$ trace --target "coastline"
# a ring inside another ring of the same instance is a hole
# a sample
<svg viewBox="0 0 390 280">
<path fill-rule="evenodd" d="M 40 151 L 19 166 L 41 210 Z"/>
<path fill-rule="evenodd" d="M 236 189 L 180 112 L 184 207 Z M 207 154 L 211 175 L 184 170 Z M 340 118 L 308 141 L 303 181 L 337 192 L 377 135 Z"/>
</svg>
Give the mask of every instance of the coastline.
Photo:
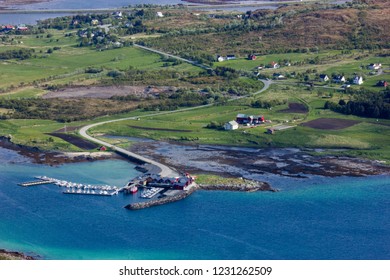
<svg viewBox="0 0 390 280">
<path fill-rule="evenodd" d="M 53 166 L 60 165 L 68 163 L 74 163 L 92 161 L 110 159 L 116 158 L 120 158 L 117 154 L 110 152 L 101 152 L 97 151 L 93 152 L 69 152 L 47 151 L 40 150 L 39 148 L 27 146 L 16 144 L 11 141 L 9 137 L 0 136 L 0 147 L 3 148 L 15 151 L 19 154 L 29 159 L 33 163 L 40 164 L 44 164 Z"/>
<path fill-rule="evenodd" d="M 4 10 L 11 9 L 16 6 L 28 5 L 42 3 L 51 2 L 51 0 L 4 0 L 0 1 L 0 10 Z"/>
<path fill-rule="evenodd" d="M 3 250 L 5 249 L 0 249 L 0 260 L 35 260 L 35 258 L 26 255 L 20 252 L 11 251 Z"/>
</svg>

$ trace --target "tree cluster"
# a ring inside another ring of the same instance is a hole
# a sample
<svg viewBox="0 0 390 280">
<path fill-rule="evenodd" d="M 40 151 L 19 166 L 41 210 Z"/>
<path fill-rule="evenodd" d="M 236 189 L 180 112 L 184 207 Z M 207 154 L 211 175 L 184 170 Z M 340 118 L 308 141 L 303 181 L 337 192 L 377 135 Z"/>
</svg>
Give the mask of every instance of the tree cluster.
<svg viewBox="0 0 390 280">
<path fill-rule="evenodd" d="M 347 101 L 341 99 L 338 103 L 327 101 L 324 106 L 325 109 L 329 109 L 340 113 L 350 115 L 350 114 L 359 116 L 364 117 L 375 118 L 379 118 L 390 119 L 390 91 L 388 89 L 382 92 L 373 92 L 365 91 L 355 92 L 353 96 L 353 100 Z"/>
</svg>

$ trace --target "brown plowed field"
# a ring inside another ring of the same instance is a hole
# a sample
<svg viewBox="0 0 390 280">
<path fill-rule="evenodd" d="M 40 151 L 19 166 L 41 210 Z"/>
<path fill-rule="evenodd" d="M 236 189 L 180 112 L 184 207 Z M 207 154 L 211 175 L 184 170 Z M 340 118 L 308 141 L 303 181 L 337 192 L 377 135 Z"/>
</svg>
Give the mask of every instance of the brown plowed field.
<svg viewBox="0 0 390 280">
<path fill-rule="evenodd" d="M 60 133 L 50 133 L 49 135 L 60 138 L 72 144 L 77 147 L 82 149 L 87 150 L 97 149 L 98 147 L 98 145 L 96 144 L 83 139 L 75 135 Z"/>
<path fill-rule="evenodd" d="M 301 113 L 303 114 L 308 112 L 308 111 L 307 107 L 303 104 L 299 103 L 290 103 L 288 104 L 289 108 L 287 109 L 281 110 L 278 112 L 291 113 Z"/>
<path fill-rule="evenodd" d="M 328 118 L 321 118 L 314 120 L 302 124 L 300 125 L 304 126 L 317 129 L 328 130 L 338 130 L 342 129 L 347 128 L 356 124 L 360 122 L 358 121 L 348 120 L 344 119 Z"/>
</svg>

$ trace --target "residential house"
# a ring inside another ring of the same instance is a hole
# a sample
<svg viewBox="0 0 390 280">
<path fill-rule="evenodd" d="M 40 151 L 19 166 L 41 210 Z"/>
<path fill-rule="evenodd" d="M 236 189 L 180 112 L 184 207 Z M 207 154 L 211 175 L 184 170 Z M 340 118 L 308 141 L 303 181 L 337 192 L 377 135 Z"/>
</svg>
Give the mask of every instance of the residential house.
<svg viewBox="0 0 390 280">
<path fill-rule="evenodd" d="M 91 22 L 92 25 L 98 25 L 99 23 L 100 22 L 96 19 L 93 19 Z"/>
<path fill-rule="evenodd" d="M 272 61 L 274 62 L 272 62 L 269 64 L 269 68 L 276 69 L 280 68 L 280 65 L 276 62 Z"/>
<path fill-rule="evenodd" d="M 255 56 L 257 55 L 251 54 L 249 56 L 248 54 L 248 59 L 251 60 L 256 60 L 257 57 Z"/>
<path fill-rule="evenodd" d="M 4 31 L 8 31 L 16 29 L 15 28 L 15 26 L 11 25 L 5 25 L 3 29 Z"/>
<path fill-rule="evenodd" d="M 359 76 L 355 76 L 353 80 L 353 83 L 357 85 L 359 85 L 363 84 L 363 77 Z"/>
<path fill-rule="evenodd" d="M 319 78 L 321 82 L 325 82 L 329 81 L 329 79 L 328 75 L 324 74 L 321 74 L 320 73 Z"/>
<path fill-rule="evenodd" d="M 236 59 L 236 56 L 234 55 L 227 55 L 226 58 L 226 60 L 231 60 Z"/>
<path fill-rule="evenodd" d="M 284 79 L 285 78 L 282 74 L 278 73 L 274 73 L 273 76 L 274 79 Z"/>
<path fill-rule="evenodd" d="M 164 17 L 163 13 L 162 12 L 158 12 L 157 11 L 156 16 L 161 18 Z"/>
<path fill-rule="evenodd" d="M 340 75 L 336 75 L 332 77 L 332 81 L 335 83 L 344 83 L 346 80 L 344 76 Z"/>
<path fill-rule="evenodd" d="M 379 81 L 376 85 L 379 87 L 388 87 L 389 85 L 387 81 L 381 80 L 383 81 Z"/>
<path fill-rule="evenodd" d="M 382 68 L 382 64 L 380 63 L 372 63 L 367 67 L 371 70 L 380 70 L 378 69 Z"/>
<path fill-rule="evenodd" d="M 236 121 L 232 120 L 234 121 L 232 121 L 225 123 L 224 128 L 226 130 L 234 130 L 238 129 L 239 125 Z"/>
<path fill-rule="evenodd" d="M 226 59 L 222 56 L 218 55 L 217 58 L 218 63 L 219 62 L 222 62 Z"/>
<path fill-rule="evenodd" d="M 18 25 L 17 30 L 22 31 L 27 31 L 28 29 L 29 28 L 25 25 L 23 24 L 19 24 L 21 25 Z"/>
</svg>

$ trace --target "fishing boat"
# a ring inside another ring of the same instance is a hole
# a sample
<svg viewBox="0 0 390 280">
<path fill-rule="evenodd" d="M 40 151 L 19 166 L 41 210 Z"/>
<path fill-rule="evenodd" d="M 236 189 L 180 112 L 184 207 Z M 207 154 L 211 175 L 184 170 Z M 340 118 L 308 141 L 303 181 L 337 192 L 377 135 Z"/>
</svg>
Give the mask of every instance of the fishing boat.
<svg viewBox="0 0 390 280">
<path fill-rule="evenodd" d="M 137 193 L 138 189 L 139 188 L 135 185 L 133 185 L 130 189 L 130 193 L 134 194 Z"/>
</svg>

